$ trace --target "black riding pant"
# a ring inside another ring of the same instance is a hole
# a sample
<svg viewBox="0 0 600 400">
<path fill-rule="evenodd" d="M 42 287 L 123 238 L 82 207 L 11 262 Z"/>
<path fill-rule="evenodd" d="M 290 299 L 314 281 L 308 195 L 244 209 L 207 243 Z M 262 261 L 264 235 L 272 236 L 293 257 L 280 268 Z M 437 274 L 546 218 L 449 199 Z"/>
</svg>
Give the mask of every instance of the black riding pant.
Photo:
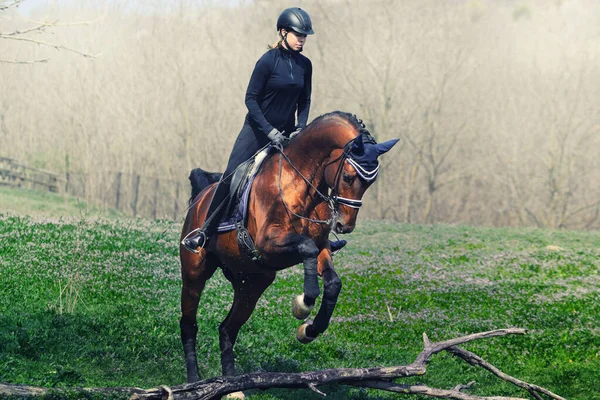
<svg viewBox="0 0 600 400">
<path fill-rule="evenodd" d="M 238 166 L 252 157 L 259 150 L 269 143 L 269 139 L 257 129 L 252 127 L 247 121 L 243 127 L 237 138 L 230 155 L 227 167 L 219 184 L 215 191 L 208 210 L 207 219 L 203 226 L 206 235 L 210 237 L 215 233 L 219 223 L 220 222 L 227 207 L 225 203 L 229 194 L 232 177 L 235 170 Z M 219 208 L 222 203 L 224 205 Z"/>
</svg>

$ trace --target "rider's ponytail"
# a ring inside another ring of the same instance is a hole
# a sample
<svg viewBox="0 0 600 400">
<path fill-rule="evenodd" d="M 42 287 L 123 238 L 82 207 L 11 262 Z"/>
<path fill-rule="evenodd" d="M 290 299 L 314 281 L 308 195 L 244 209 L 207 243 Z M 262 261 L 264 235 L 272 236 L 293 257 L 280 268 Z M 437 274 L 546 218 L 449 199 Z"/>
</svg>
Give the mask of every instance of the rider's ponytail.
<svg viewBox="0 0 600 400">
<path fill-rule="evenodd" d="M 280 46 L 282 42 L 281 40 L 279 41 L 278 41 L 273 44 L 267 45 L 268 49 L 274 49 Z"/>
<path fill-rule="evenodd" d="M 280 39 L 276 42 L 273 44 L 267 46 L 269 50 L 270 49 L 274 49 L 282 45 L 283 39 L 283 35 L 282 37 L 281 31 L 277 32 L 279 33 Z"/>
</svg>

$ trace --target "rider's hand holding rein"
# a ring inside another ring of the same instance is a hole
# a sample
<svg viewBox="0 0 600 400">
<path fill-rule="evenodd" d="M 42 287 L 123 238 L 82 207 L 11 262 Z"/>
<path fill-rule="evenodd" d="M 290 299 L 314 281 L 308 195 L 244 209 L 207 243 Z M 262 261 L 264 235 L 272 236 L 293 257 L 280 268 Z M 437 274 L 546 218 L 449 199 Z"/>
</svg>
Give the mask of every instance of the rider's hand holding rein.
<svg viewBox="0 0 600 400">
<path fill-rule="evenodd" d="M 292 139 L 300 133 L 301 129 L 302 128 L 298 128 L 290 134 L 289 137 L 290 141 Z"/>
<path fill-rule="evenodd" d="M 275 128 L 274 127 L 268 135 L 268 137 L 272 144 L 276 146 L 283 145 L 286 139 L 287 139 L 282 132 L 279 131 Z"/>
</svg>

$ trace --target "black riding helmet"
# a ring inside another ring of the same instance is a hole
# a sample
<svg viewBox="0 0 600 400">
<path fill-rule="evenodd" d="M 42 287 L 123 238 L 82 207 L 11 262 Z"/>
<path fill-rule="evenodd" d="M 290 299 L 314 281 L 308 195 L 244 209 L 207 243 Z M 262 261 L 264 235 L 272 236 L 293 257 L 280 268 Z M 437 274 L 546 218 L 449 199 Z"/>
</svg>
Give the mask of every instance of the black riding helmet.
<svg viewBox="0 0 600 400">
<path fill-rule="evenodd" d="M 311 20 L 307 12 L 297 7 L 291 7 L 282 11 L 277 21 L 277 31 L 280 31 L 281 29 L 292 30 L 300 34 L 309 35 L 315 34 L 314 33 Z"/>
</svg>

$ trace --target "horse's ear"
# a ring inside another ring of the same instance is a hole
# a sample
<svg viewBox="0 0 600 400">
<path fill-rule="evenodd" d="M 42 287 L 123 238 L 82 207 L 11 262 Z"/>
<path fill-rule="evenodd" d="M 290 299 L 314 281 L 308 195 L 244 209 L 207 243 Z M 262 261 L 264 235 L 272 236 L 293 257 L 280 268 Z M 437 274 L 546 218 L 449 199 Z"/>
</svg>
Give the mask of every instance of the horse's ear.
<svg viewBox="0 0 600 400">
<path fill-rule="evenodd" d="M 384 154 L 385 153 L 389 151 L 399 140 L 400 139 L 393 139 L 385 142 L 376 144 L 376 148 L 378 155 Z"/>
<path fill-rule="evenodd" d="M 357 155 L 361 155 L 364 154 L 364 149 L 363 136 L 362 134 L 358 136 L 357 136 L 353 143 L 351 152 Z"/>
</svg>

